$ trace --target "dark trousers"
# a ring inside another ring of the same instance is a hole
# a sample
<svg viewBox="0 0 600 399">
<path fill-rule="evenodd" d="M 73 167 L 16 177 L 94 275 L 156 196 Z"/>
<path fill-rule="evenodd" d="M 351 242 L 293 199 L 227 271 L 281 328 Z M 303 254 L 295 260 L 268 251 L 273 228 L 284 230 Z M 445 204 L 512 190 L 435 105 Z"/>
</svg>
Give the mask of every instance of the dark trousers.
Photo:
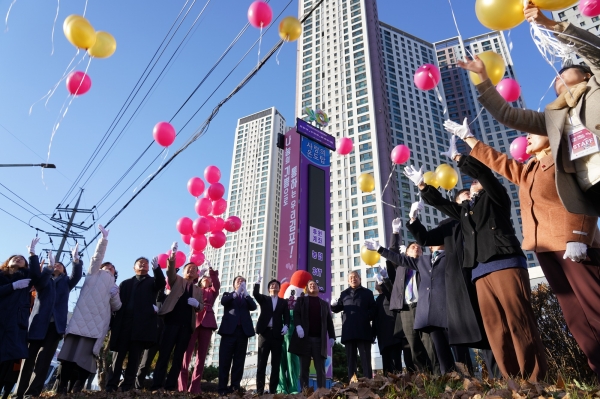
<svg viewBox="0 0 600 399">
<path fill-rule="evenodd" d="M 419 371 L 429 371 L 435 374 L 440 374 L 440 368 L 432 341 L 427 333 L 416 331 L 414 329 L 414 323 L 416 311 L 416 307 L 406 306 L 400 313 L 403 330 L 409 345 L 412 357 L 413 367 Z"/>
<path fill-rule="evenodd" d="M 301 369 L 300 370 L 300 380 L 302 388 L 308 387 L 310 362 L 313 360 L 315 367 L 317 379 L 317 388 L 324 388 L 326 379 L 325 370 L 325 360 L 322 356 L 321 351 L 321 341 L 320 337 L 307 337 L 306 339 L 304 351 L 308 352 L 311 354 L 300 356 Z"/>
<path fill-rule="evenodd" d="M 123 367 L 123 363 L 126 357 L 128 361 L 123 380 L 120 385 L 121 391 L 125 392 L 133 388 L 135 383 L 141 356 L 142 356 L 146 343 L 139 341 L 135 341 L 127 339 L 126 348 L 113 353 L 113 359 L 112 368 L 113 372 L 111 377 L 107 384 L 106 388 L 107 392 L 114 392 L 118 389 Z"/>
<path fill-rule="evenodd" d="M 399 344 L 389 345 L 384 348 L 380 348 L 380 352 L 382 359 L 382 367 L 384 375 L 395 372 L 401 372 L 403 368 L 402 361 L 403 343 L 397 343 Z"/>
<path fill-rule="evenodd" d="M 244 332 L 241 326 L 237 326 L 233 334 L 229 335 L 222 335 L 219 350 L 219 377 L 218 392 L 222 393 L 227 391 L 227 385 L 231 371 L 231 388 L 235 390 L 239 390 L 243 374 L 248 342 L 248 338 Z"/>
<path fill-rule="evenodd" d="M 74 362 L 66 361 L 61 361 L 60 370 L 57 377 L 58 385 L 57 393 L 80 392 L 83 388 L 91 372 L 89 372 L 78 365 Z"/>
<path fill-rule="evenodd" d="M 563 259 L 564 251 L 559 252 L 552 252 L 536 253 L 543 271 L 549 284 L 556 296 L 562 309 L 567 326 L 581 349 L 587 357 L 589 366 L 596 374 L 600 380 L 600 265 L 593 261 L 586 261 L 578 264 L 568 259 Z M 591 248 L 588 252 L 593 251 L 599 251 Z"/>
<path fill-rule="evenodd" d="M 357 362 L 357 350 L 359 355 L 361 358 L 361 368 L 364 377 L 371 379 L 373 375 L 371 363 L 371 342 L 362 340 L 350 340 L 344 342 L 347 357 L 348 377 L 351 380 L 356 372 Z"/>
<path fill-rule="evenodd" d="M 465 346 L 452 345 L 451 349 L 455 359 L 456 363 L 462 363 L 467 370 L 469 374 L 473 375 L 474 371 L 473 365 L 469 348 Z"/>
<path fill-rule="evenodd" d="M 448 341 L 447 329 L 441 328 L 436 328 L 429 331 L 429 335 L 433 343 L 435 351 L 440 367 L 440 371 L 442 375 L 456 370 L 453 354 Z"/>
<path fill-rule="evenodd" d="M 152 368 L 152 364 L 155 357 L 159 350 L 159 345 L 162 340 L 162 336 L 164 329 L 164 322 L 162 317 L 158 317 L 158 343 L 155 345 L 145 350 L 144 350 L 143 354 L 137 374 L 136 378 L 135 387 L 137 389 L 142 389 L 146 386 L 144 384 L 147 376 Z"/>
<path fill-rule="evenodd" d="M 191 323 L 185 323 L 181 325 L 165 325 L 161 342 L 159 346 L 159 354 L 156 366 L 154 372 L 152 390 L 156 390 L 164 387 L 165 390 L 173 391 L 177 390 L 178 384 L 178 378 L 187 346 L 192 333 Z M 171 368 L 166 372 L 171 355 L 173 353 Z M 165 382 L 165 374 L 167 376 Z"/>
<path fill-rule="evenodd" d="M 0 391 L 3 391 L 2 399 L 7 399 L 13 389 L 16 382 L 18 378 L 21 361 L 19 360 L 7 360 L 0 363 Z"/>
<path fill-rule="evenodd" d="M 271 355 L 271 371 L 269 385 L 269 393 L 275 395 L 279 381 L 279 373 L 281 358 L 283 336 L 277 331 L 273 331 L 272 328 L 268 328 L 262 333 L 258 335 L 258 351 L 257 368 L 256 381 L 257 393 L 263 394 L 265 383 L 266 370 L 269 354 Z"/>
<path fill-rule="evenodd" d="M 29 354 L 28 358 L 24 361 L 19 378 L 16 398 L 20 398 L 24 395 L 39 396 L 42 392 L 51 362 L 62 336 L 56 331 L 55 322 L 49 324 L 45 338 L 41 340 L 30 341 L 28 346 Z"/>
<path fill-rule="evenodd" d="M 494 379 L 498 379 L 502 378 L 502 374 L 496 361 L 491 349 L 480 349 L 479 352 L 481 357 L 484 361 L 488 372 L 488 377 Z"/>
</svg>

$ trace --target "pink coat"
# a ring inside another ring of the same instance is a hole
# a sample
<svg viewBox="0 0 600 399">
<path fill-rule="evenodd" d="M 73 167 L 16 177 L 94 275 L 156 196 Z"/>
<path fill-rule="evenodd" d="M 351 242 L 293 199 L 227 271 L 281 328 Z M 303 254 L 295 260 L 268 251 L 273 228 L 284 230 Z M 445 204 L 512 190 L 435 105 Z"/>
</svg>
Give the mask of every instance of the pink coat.
<svg viewBox="0 0 600 399">
<path fill-rule="evenodd" d="M 212 281 L 212 287 L 203 289 L 203 300 L 204 306 L 203 310 L 197 313 L 196 318 L 196 328 L 200 326 L 207 328 L 216 330 L 217 326 L 216 319 L 213 307 L 214 303 L 219 295 L 220 283 L 217 270 L 209 270 L 209 274 Z"/>
</svg>

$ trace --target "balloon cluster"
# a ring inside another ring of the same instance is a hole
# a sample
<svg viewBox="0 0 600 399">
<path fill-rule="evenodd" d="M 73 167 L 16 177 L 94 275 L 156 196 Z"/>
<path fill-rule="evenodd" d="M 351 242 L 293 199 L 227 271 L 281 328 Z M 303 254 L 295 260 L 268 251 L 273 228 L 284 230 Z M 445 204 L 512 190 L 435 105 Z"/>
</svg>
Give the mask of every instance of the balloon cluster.
<svg viewBox="0 0 600 399">
<path fill-rule="evenodd" d="M 222 231 L 235 232 L 241 228 L 242 222 L 238 216 L 229 216 L 226 220 L 221 217 L 227 209 L 227 202 L 223 197 L 225 190 L 224 186 L 220 183 L 221 173 L 217 166 L 208 166 L 204 172 L 204 178 L 209 184 L 208 188 L 200 177 L 192 177 L 187 184 L 188 192 L 196 199 L 195 210 L 199 217 L 195 220 L 185 217 L 180 218 L 176 224 L 177 231 L 181 234 L 182 241 L 191 247 L 190 262 L 194 263 L 199 266 L 203 264 L 205 259 L 204 251 L 209 244 L 214 248 L 221 248 L 226 242 L 226 234 Z M 185 254 L 179 250 L 176 256 L 176 267 L 184 266 L 186 259 Z M 167 262 L 159 262 L 162 268 Z"/>
<path fill-rule="evenodd" d="M 476 15 L 481 24 L 492 30 L 507 30 L 515 27 L 522 23 L 525 19 L 523 9 L 523 0 L 476 0 L 475 7 Z M 554 11 L 569 7 L 576 3 L 578 0 L 532 0 L 533 4 L 543 10 Z M 596 0 L 587 0 L 591 2 Z"/>
<path fill-rule="evenodd" d="M 63 26 L 63 32 L 71 44 L 80 49 L 87 50 L 88 56 L 96 58 L 109 58 L 116 50 L 116 40 L 110 33 L 102 31 L 96 31 L 87 19 L 81 16 L 73 14 L 68 16 L 64 21 Z M 66 82 L 68 91 L 75 96 L 85 94 L 91 87 L 91 80 L 88 75 L 80 71 L 74 71 L 68 77 Z"/>
<path fill-rule="evenodd" d="M 270 5 L 261 0 L 257 0 L 250 5 L 248 11 L 248 18 L 249 22 L 253 27 L 261 29 L 265 28 L 271 23 L 273 14 Z M 285 41 L 292 42 L 298 40 L 302 32 L 302 26 L 300 22 L 296 17 L 289 16 L 282 19 L 279 26 L 279 36 Z"/>
<path fill-rule="evenodd" d="M 425 184 L 435 187 L 436 189 L 441 187 L 447 190 L 450 190 L 454 188 L 458 182 L 458 174 L 452 166 L 445 164 L 441 164 L 436 168 L 435 172 L 429 171 L 424 173 L 423 178 Z"/>
</svg>

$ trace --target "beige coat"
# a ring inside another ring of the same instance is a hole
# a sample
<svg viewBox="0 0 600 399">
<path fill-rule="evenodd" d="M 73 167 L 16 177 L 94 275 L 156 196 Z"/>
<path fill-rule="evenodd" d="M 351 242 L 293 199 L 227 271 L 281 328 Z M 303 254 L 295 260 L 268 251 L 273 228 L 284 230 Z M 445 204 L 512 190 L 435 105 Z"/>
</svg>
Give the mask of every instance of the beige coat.
<svg viewBox="0 0 600 399">
<path fill-rule="evenodd" d="M 582 191 L 575 177 L 575 168 L 569 157 L 567 138 L 563 136 L 564 122 L 572 105 L 585 127 L 600 137 L 600 50 L 576 38 L 580 38 L 600 48 L 600 38 L 589 32 L 576 27 L 569 23 L 564 22 L 557 25 L 556 32 L 563 32 L 569 36 L 556 35 L 558 39 L 567 43 L 571 42 L 575 44 L 578 53 L 592 70 L 594 76 L 576 93 L 572 93 L 576 99 L 568 98 L 569 92 L 562 95 L 546 107 L 545 112 L 539 112 L 511 107 L 500 95 L 488 79 L 477 86 L 480 95 L 479 100 L 486 110 L 497 120 L 508 127 L 529 133 L 548 136 L 556 168 L 556 187 L 561 200 L 568 212 L 593 216 L 600 216 L 600 198 L 593 198 Z"/>
<path fill-rule="evenodd" d="M 167 264 L 167 277 L 170 288 L 170 292 L 166 298 L 158 313 L 159 316 L 163 316 L 172 311 L 179 299 L 183 294 L 188 282 L 182 277 L 178 275 L 175 266 L 175 260 L 169 257 Z M 190 321 L 191 323 L 192 331 L 194 331 L 196 324 L 196 313 L 202 310 L 204 306 L 203 303 L 203 293 L 201 288 L 194 284 L 192 289 L 193 291 L 193 296 L 199 303 L 199 308 L 193 308 L 192 316 Z"/>
</svg>

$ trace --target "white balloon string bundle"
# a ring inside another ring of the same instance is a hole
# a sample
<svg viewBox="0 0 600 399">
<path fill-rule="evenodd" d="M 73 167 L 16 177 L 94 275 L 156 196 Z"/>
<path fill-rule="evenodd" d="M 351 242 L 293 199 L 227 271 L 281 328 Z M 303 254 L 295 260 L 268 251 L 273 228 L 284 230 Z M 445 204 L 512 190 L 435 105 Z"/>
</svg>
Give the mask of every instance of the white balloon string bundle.
<svg viewBox="0 0 600 399">
<path fill-rule="evenodd" d="M 482 113 L 484 109 L 484 108 L 480 106 L 480 109 L 478 113 L 474 119 L 469 123 L 469 127 L 470 126 L 479 118 Z"/>
<path fill-rule="evenodd" d="M 9 28 L 8 27 L 8 21 L 11 10 L 13 6 L 16 2 L 16 0 L 13 0 L 10 5 L 7 12 L 5 19 L 5 32 L 7 32 Z"/>
<path fill-rule="evenodd" d="M 47 106 L 48 102 L 55 92 L 59 86 L 61 82 L 67 78 L 70 73 L 74 71 L 77 66 L 82 62 L 85 57 L 87 53 L 84 53 L 83 57 L 79 60 L 77 64 L 71 68 L 71 65 L 75 60 L 81 51 L 78 48 L 75 55 L 72 59 L 63 73 L 63 74 L 57 83 L 43 96 L 31 105 L 29 111 L 29 115 L 31 115 L 34 106 L 39 102 L 46 99 L 45 106 Z"/>
<path fill-rule="evenodd" d="M 260 58 L 261 48 L 263 32 L 263 25 L 261 21 L 260 36 L 259 35 L 258 53 L 258 64 L 256 65 L 260 65 Z"/>
<path fill-rule="evenodd" d="M 511 35 L 512 30 L 509 30 L 508 33 L 508 40 L 509 52 L 511 53 L 513 49 L 513 44 L 512 40 Z"/>
<path fill-rule="evenodd" d="M 443 114 L 445 118 L 447 118 L 448 112 L 447 105 L 439 90 L 438 86 L 436 84 L 435 89 L 435 91 L 437 96 L 440 103 L 444 107 L 443 110 Z"/>
<path fill-rule="evenodd" d="M 278 50 L 276 54 L 276 62 L 278 66 L 280 63 L 278 58 L 279 54 L 281 51 L 281 50 L 287 41 L 288 40 L 284 40 L 282 44 Z M 288 37 L 289 39 L 289 36 Z"/>
<path fill-rule="evenodd" d="M 52 28 L 51 37 L 51 43 L 52 47 L 51 52 L 51 56 L 53 55 L 54 51 L 54 36 L 55 28 L 57 20 L 59 14 L 60 4 L 60 0 L 57 0 L 57 7 L 55 16 Z"/>
<path fill-rule="evenodd" d="M 395 206 L 384 201 L 383 200 L 383 196 L 388 186 L 395 171 L 396 164 L 392 162 L 392 168 L 386 183 L 381 193 L 382 200 L 380 201 L 384 204 L 394 208 L 399 209 L 399 208 Z"/>
<path fill-rule="evenodd" d="M 161 163 L 158 168 L 157 171 L 151 174 L 144 179 L 133 191 L 133 193 L 136 193 L 139 188 L 150 178 L 154 176 L 160 169 L 163 165 L 169 153 L 169 147 L 167 147 L 162 151 L 164 154 Z"/>
<path fill-rule="evenodd" d="M 473 58 L 473 54 L 464 46 L 464 44 L 461 33 L 460 32 L 456 18 L 451 1 L 452 0 L 448 0 L 451 11 L 451 12 L 456 29 L 460 46 L 463 50 L 465 55 L 468 53 L 469 54 L 471 58 Z"/>
<path fill-rule="evenodd" d="M 82 16 L 85 17 L 87 9 L 88 4 L 88 0 L 86 0 L 85 3 L 83 12 Z"/>
<path fill-rule="evenodd" d="M 537 111 L 540 112 L 541 107 L 542 103 L 542 102 L 546 96 L 548 92 L 554 85 L 557 78 L 556 76 L 551 82 L 549 86 L 546 91 L 542 97 L 539 102 Z"/>
</svg>

